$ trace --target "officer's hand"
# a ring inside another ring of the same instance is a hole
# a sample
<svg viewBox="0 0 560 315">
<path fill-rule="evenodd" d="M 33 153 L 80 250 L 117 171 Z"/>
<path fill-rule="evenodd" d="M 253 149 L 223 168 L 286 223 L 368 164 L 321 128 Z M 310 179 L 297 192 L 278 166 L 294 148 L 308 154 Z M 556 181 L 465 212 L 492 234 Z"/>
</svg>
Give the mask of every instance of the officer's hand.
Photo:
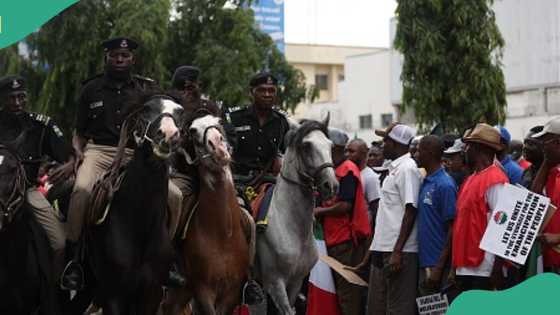
<svg viewBox="0 0 560 315">
<path fill-rule="evenodd" d="M 55 185 L 71 177 L 75 172 L 74 164 L 75 164 L 73 159 L 55 169 L 52 169 L 49 173 L 49 181 L 51 184 Z"/>
</svg>

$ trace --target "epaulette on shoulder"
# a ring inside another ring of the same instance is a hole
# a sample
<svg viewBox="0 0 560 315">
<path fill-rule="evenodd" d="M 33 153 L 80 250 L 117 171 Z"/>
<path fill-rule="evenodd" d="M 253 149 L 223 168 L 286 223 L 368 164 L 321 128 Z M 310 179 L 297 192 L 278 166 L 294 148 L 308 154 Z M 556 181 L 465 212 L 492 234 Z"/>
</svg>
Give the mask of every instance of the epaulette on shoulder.
<svg viewBox="0 0 560 315">
<path fill-rule="evenodd" d="M 154 79 L 147 77 L 134 74 L 133 77 L 139 80 L 144 81 L 151 83 L 154 83 L 155 85 L 156 81 Z"/>
<path fill-rule="evenodd" d="M 48 126 L 48 125 L 51 120 L 52 119 L 48 116 L 43 114 L 35 113 L 30 113 L 30 117 L 35 121 L 43 125 Z"/>
<path fill-rule="evenodd" d="M 101 73 L 99 74 L 97 74 L 83 81 L 82 82 L 82 86 L 86 85 L 86 84 L 95 79 L 102 77 L 105 74 Z"/>
<path fill-rule="evenodd" d="M 278 113 L 282 115 L 287 118 L 291 116 L 290 115 L 288 112 L 284 110 L 279 107 L 274 107 L 273 110 Z"/>
<path fill-rule="evenodd" d="M 236 106 L 230 106 L 232 107 L 228 107 L 227 110 L 228 113 L 233 113 L 240 112 L 246 110 L 246 107 Z"/>
</svg>

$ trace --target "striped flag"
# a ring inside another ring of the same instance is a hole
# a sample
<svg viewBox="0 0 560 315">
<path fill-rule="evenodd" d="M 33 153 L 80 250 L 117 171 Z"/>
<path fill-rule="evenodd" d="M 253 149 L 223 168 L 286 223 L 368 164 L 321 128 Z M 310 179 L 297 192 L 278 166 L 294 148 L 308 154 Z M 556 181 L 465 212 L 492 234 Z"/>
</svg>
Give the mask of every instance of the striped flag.
<svg viewBox="0 0 560 315">
<path fill-rule="evenodd" d="M 309 278 L 307 311 L 305 315 L 342 315 L 341 311 L 339 307 L 332 272 L 330 267 L 319 259 L 312 269 Z M 319 255 L 327 255 L 326 244 L 324 240 L 322 226 L 316 222 L 314 228 L 315 241 Z"/>
<path fill-rule="evenodd" d="M 526 277 L 527 278 L 531 277 L 544 272 L 543 263 L 543 258 L 541 250 L 542 250 L 541 245 L 539 241 L 535 241 L 526 263 L 527 268 Z"/>
</svg>

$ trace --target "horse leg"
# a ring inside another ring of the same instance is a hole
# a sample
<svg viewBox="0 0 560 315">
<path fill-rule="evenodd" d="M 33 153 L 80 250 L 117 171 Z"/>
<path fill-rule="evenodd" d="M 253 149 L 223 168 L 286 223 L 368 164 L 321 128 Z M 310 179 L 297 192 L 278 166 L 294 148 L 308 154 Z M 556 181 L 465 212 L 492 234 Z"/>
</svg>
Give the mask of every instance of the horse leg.
<svg viewBox="0 0 560 315">
<path fill-rule="evenodd" d="M 295 280 L 288 284 L 287 289 L 287 294 L 289 301 L 290 305 L 295 305 L 295 304 L 297 297 L 301 290 L 303 279 L 301 280 Z"/>
<path fill-rule="evenodd" d="M 136 301 L 136 310 L 135 315 L 153 315 L 157 314 L 160 304 L 162 301 L 162 288 L 158 286 L 153 286 L 146 288 L 144 292 L 140 296 L 141 301 Z"/>
<path fill-rule="evenodd" d="M 107 300 L 102 307 L 103 313 L 105 315 L 127 315 L 131 314 L 130 306 L 132 303 L 132 301 L 129 301 L 121 296 L 117 297 L 112 297 Z"/>
<path fill-rule="evenodd" d="M 215 308 L 216 294 L 212 290 L 204 288 L 200 290 L 196 293 L 195 302 L 195 309 L 194 314 L 213 315 L 218 315 Z"/>
<path fill-rule="evenodd" d="M 167 293 L 162 302 L 161 306 L 162 314 L 165 315 L 182 315 L 187 307 L 192 298 L 192 293 L 190 290 L 182 288 L 178 288 L 176 289 L 170 289 Z"/>
<path fill-rule="evenodd" d="M 294 315 L 295 313 L 291 306 L 288 298 L 285 284 L 283 281 L 276 279 L 275 282 L 265 286 L 265 290 L 270 296 L 279 314 L 284 315 Z"/>
</svg>

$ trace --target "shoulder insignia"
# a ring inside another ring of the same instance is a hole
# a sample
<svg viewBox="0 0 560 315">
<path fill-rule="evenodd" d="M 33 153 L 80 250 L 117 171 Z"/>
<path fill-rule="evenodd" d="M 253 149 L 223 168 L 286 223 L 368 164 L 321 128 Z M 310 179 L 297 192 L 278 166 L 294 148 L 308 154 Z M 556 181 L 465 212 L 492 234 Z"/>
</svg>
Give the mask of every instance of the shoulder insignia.
<svg viewBox="0 0 560 315">
<path fill-rule="evenodd" d="M 152 83 L 156 83 L 156 81 L 155 80 L 148 77 L 146 77 L 138 75 L 137 76 L 136 74 L 132 76 L 137 79 L 142 81 L 146 81 Z"/>
<path fill-rule="evenodd" d="M 230 106 L 232 107 L 228 107 L 227 112 L 231 113 L 243 110 L 245 108 L 243 108 L 239 106 Z"/>
<path fill-rule="evenodd" d="M 51 118 L 49 116 L 37 113 L 31 113 L 30 116 L 37 122 L 46 126 L 50 122 Z"/>
<path fill-rule="evenodd" d="M 286 111 L 282 109 L 279 107 L 274 107 L 273 110 L 278 113 L 286 117 L 287 118 L 291 115 Z"/>
<path fill-rule="evenodd" d="M 53 130 L 57 137 L 61 138 L 62 136 L 63 138 L 63 133 L 59 127 L 55 124 L 53 122 L 52 126 Z"/>
</svg>

